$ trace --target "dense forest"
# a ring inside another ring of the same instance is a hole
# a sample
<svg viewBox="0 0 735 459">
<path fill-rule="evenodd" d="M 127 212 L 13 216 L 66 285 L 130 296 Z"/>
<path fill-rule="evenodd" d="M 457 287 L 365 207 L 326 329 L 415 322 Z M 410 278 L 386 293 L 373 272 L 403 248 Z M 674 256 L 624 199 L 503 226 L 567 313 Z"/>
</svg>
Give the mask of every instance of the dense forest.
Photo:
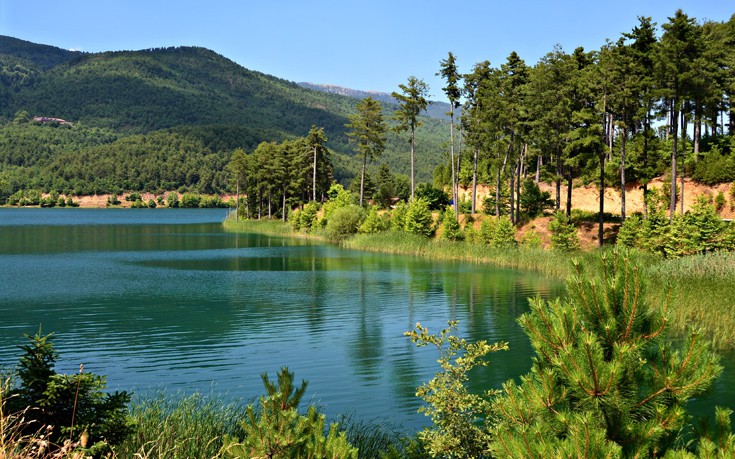
<svg viewBox="0 0 735 459">
<path fill-rule="evenodd" d="M 563 184 L 567 184 L 566 212 L 569 216 L 573 203 L 573 185 L 582 183 L 619 189 L 622 200 L 620 209 L 600 209 L 600 220 L 606 211 L 626 216 L 626 191 L 631 185 L 642 187 L 650 202 L 668 200 L 667 212 L 683 211 L 684 176 L 709 185 L 735 181 L 733 94 L 735 90 L 735 17 L 726 22 L 700 22 L 679 10 L 660 27 L 642 16 L 636 26 L 595 50 L 575 49 L 569 53 L 556 45 L 533 66 L 513 51 L 499 66 L 487 61 L 476 63 L 469 74 L 461 74 L 452 52 L 436 67 L 447 83 L 443 89 L 451 112 L 449 121 L 420 117 L 415 125 L 416 180 L 452 190 L 460 202 L 459 186 L 471 187 L 471 211 L 508 215 L 512 222 L 520 221 L 523 183 L 528 179 L 555 184 L 554 205 L 559 211 Z M 355 176 L 377 191 L 381 184 L 375 182 L 381 163 L 403 184 L 408 173 L 409 137 L 399 130 L 395 117 L 406 105 L 382 105 L 386 134 L 380 152 L 367 161 L 367 178 L 362 178 L 360 155 L 349 141 L 350 121 L 358 102 L 353 98 L 306 89 L 296 84 L 248 70 L 211 51 L 200 48 L 173 48 L 86 54 L 0 37 L 0 57 L 4 124 L 0 129 L 0 200 L 28 188 L 76 194 L 173 190 L 209 193 L 235 192 L 236 182 L 227 166 L 235 149 L 253 152 L 264 142 L 280 144 L 305 139 L 312 126 L 322 128 L 331 154 L 329 176 L 346 184 Z M 495 197 L 478 203 L 475 186 L 487 183 Z M 663 177 L 668 189 L 649 194 L 648 185 L 654 177 Z M 271 201 L 302 205 L 305 201 L 271 192 Z M 34 122 L 36 116 L 60 117 L 70 123 Z M 276 183 L 257 185 L 275 190 Z"/>
<path fill-rule="evenodd" d="M 345 182 L 355 175 L 358 166 L 347 140 L 345 124 L 357 101 L 352 98 L 303 88 L 294 83 L 246 69 L 211 51 L 201 48 L 184 47 L 94 54 L 75 52 L 0 36 L 0 201 L 21 189 L 38 188 L 43 192 L 100 193 L 169 189 L 224 193 L 231 190 L 223 167 L 236 147 L 251 152 L 262 141 L 283 141 L 305 136 L 313 124 L 323 128 L 329 140 L 328 147 L 334 152 L 335 178 Z M 421 157 L 419 173 L 423 180 L 431 180 L 432 171 L 441 161 L 441 143 L 445 141 L 446 122 L 425 118 L 426 128 L 418 138 L 423 149 L 432 152 Z M 405 142 L 392 133 L 382 161 L 398 172 L 407 172 L 403 158 Z M 176 168 L 168 177 L 139 177 L 137 170 Z M 183 154 L 187 161 L 164 165 L 162 160 Z M 37 117 L 66 120 L 68 124 L 33 121 Z M 162 145 L 162 150 L 148 158 L 151 145 Z M 385 110 L 388 115 L 393 108 L 387 105 Z M 202 167 L 215 167 L 205 173 Z"/>
</svg>

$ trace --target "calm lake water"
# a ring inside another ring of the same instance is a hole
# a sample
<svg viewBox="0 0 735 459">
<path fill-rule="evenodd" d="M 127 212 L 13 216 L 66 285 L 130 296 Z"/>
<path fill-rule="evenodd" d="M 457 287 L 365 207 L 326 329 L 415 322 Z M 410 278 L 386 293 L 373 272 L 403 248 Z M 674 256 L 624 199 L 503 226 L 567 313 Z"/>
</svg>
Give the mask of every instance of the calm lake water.
<svg viewBox="0 0 735 459">
<path fill-rule="evenodd" d="M 491 366 L 476 374 L 477 387 L 499 387 L 506 380 L 527 372 L 530 366 L 530 345 L 514 320 L 527 309 L 528 296 L 554 297 L 564 292 L 561 283 L 533 274 L 463 263 L 430 262 L 416 258 L 349 251 L 305 241 L 225 232 L 221 226 L 225 210 L 71 209 L 0 209 L 0 366 L 11 367 L 17 362 L 24 334 L 55 332 L 54 342 L 60 354 L 56 371 L 74 373 L 82 362 L 88 371 L 107 376 L 108 386 L 145 395 L 156 390 L 215 393 L 229 399 L 251 399 L 263 393 L 260 373 L 274 374 L 283 365 L 310 383 L 305 399 L 319 404 L 327 415 L 350 413 L 361 419 L 395 421 L 412 430 L 427 424 L 427 419 L 415 411 L 420 405 L 414 390 L 438 370 L 435 350 L 415 347 L 402 333 L 420 322 L 436 332 L 450 320 L 460 320 L 460 334 L 472 340 L 509 341 L 510 351 L 493 354 Z M 722 404 L 735 407 L 733 366 L 729 364 L 725 374 L 712 397 Z M 709 413 L 711 401 L 704 400 L 697 409 Z"/>
</svg>

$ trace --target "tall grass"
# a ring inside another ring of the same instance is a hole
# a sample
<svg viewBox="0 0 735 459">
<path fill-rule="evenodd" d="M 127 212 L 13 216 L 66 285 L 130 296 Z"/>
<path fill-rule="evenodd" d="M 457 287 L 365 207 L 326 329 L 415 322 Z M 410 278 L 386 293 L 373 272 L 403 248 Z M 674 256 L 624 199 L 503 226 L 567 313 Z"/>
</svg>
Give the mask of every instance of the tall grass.
<svg viewBox="0 0 735 459">
<path fill-rule="evenodd" d="M 373 234 L 360 234 L 344 242 L 344 247 L 356 250 L 410 255 L 439 260 L 455 260 L 488 264 L 505 268 L 535 271 L 547 275 L 563 279 L 571 273 L 571 259 L 591 259 L 597 255 L 592 252 L 573 252 L 569 253 L 546 250 L 541 248 L 522 247 L 512 248 L 496 248 L 480 243 L 457 242 L 444 240 L 433 240 L 420 236 L 399 231 Z"/>
<path fill-rule="evenodd" d="M 244 411 L 244 403 L 228 402 L 217 396 L 198 393 L 187 395 L 158 392 L 153 395 L 145 398 L 138 397 L 131 402 L 129 412 L 136 425 L 134 433 L 121 444 L 114 448 L 115 456 L 120 458 L 163 459 L 213 458 L 219 457 L 223 436 L 228 435 L 242 437 L 243 433 L 240 424 Z"/>
<path fill-rule="evenodd" d="M 298 237 L 298 233 L 293 233 L 289 225 L 280 220 L 270 220 L 266 219 L 256 220 L 245 219 L 236 221 L 232 217 L 228 217 L 223 223 L 225 230 L 229 231 L 246 233 L 249 232 L 274 236 L 289 237 Z"/>
<path fill-rule="evenodd" d="M 651 282 L 651 294 L 661 296 L 671 294 L 670 308 L 671 324 L 678 333 L 683 333 L 692 327 L 701 328 L 717 349 L 735 349 L 735 284 L 735 253 L 720 253 L 703 254 L 673 259 L 666 259 L 646 266 Z"/>
</svg>

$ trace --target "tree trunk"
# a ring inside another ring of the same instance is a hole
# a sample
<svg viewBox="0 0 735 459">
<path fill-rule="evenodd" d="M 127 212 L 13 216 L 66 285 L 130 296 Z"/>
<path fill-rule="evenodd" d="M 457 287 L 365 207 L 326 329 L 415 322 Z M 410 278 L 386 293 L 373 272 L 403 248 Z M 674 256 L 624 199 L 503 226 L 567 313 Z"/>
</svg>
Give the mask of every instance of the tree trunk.
<svg viewBox="0 0 735 459">
<path fill-rule="evenodd" d="M 685 111 L 682 109 L 681 116 L 681 137 L 682 143 L 680 151 L 681 151 L 680 162 L 680 206 L 680 211 L 683 215 L 684 211 L 684 186 L 685 164 L 686 136 L 687 124 Z"/>
<path fill-rule="evenodd" d="M 413 125 L 411 126 L 410 149 L 410 157 L 411 179 L 411 200 L 413 201 L 415 197 L 414 191 L 415 187 L 414 168 L 414 150 L 415 134 Z"/>
<path fill-rule="evenodd" d="M 455 166 L 454 147 L 454 104 L 450 102 L 450 154 L 451 168 L 452 182 L 453 204 L 453 209 L 455 214 L 455 218 L 458 218 L 458 206 L 456 192 L 456 185 L 457 183 Z"/>
<path fill-rule="evenodd" d="M 284 186 L 283 191 L 283 201 L 282 214 L 282 218 L 283 222 L 286 222 L 287 220 L 287 216 L 286 197 L 286 189 Z"/>
<path fill-rule="evenodd" d="M 599 207 L 599 211 L 598 220 L 599 224 L 598 229 L 598 246 L 601 247 L 603 246 L 604 231 L 604 207 L 605 185 L 605 153 L 600 154 L 600 184 Z"/>
<path fill-rule="evenodd" d="M 535 177 L 535 183 L 538 184 L 540 180 L 540 170 L 543 165 L 542 155 L 540 153 L 537 157 L 537 167 Z"/>
<path fill-rule="evenodd" d="M 620 168 L 621 190 L 621 219 L 624 223 L 626 216 L 626 180 L 625 176 L 626 162 L 627 129 L 627 127 L 623 126 L 622 134 L 621 151 L 621 164 Z"/>
<path fill-rule="evenodd" d="M 646 176 L 643 185 L 643 205 L 644 219 L 648 219 L 648 180 L 650 179 L 648 176 L 648 157 L 647 159 L 648 151 L 648 139 L 650 127 L 650 118 L 649 120 L 650 111 L 647 109 L 645 114 L 644 129 L 643 150 L 642 154 L 643 158 L 643 167 L 646 172 Z"/>
<path fill-rule="evenodd" d="M 236 183 L 236 222 L 239 221 L 239 210 L 240 196 L 239 189 L 240 191 L 239 183 L 239 179 Z"/>
<path fill-rule="evenodd" d="M 496 218 L 500 218 L 500 207 L 499 203 L 500 197 L 501 173 L 501 169 L 499 168 L 498 167 L 496 177 L 495 198 L 496 196 L 495 203 L 495 212 Z"/>
<path fill-rule="evenodd" d="M 367 155 L 364 155 L 363 158 L 361 172 L 360 193 L 360 198 L 359 203 L 361 207 L 363 206 L 364 186 L 365 177 L 366 165 Z"/>
<path fill-rule="evenodd" d="M 316 202 L 316 188 L 317 166 L 317 148 L 315 145 L 314 149 L 313 168 L 313 179 L 312 200 Z"/>
<path fill-rule="evenodd" d="M 509 190 L 510 218 L 511 222 L 514 223 L 516 222 L 515 215 L 515 211 L 514 190 L 515 192 L 514 184 L 515 176 L 516 172 L 517 164 L 512 166 L 509 176 Z"/>
<path fill-rule="evenodd" d="M 562 164 L 561 151 L 560 147 L 557 147 L 557 156 L 556 179 L 556 211 L 559 211 L 561 207 L 561 186 L 562 168 Z"/>
<path fill-rule="evenodd" d="M 693 145 L 693 149 L 694 161 L 697 161 L 699 153 L 700 147 L 701 136 L 702 124 L 702 118 L 700 113 L 696 112 L 695 113 L 694 130 Z"/>
<path fill-rule="evenodd" d="M 516 190 L 516 217 L 517 221 L 520 221 L 520 211 L 521 181 L 521 177 L 523 165 L 527 149 L 527 144 L 524 144 L 519 160 L 517 171 Z"/>
<path fill-rule="evenodd" d="M 566 213 L 567 217 L 571 219 L 572 201 L 573 175 L 572 174 L 571 167 L 568 172 L 567 179 L 567 192 Z"/>
<path fill-rule="evenodd" d="M 677 171 L 678 135 L 678 112 L 676 112 L 676 102 L 675 99 L 672 103 L 672 111 L 674 111 L 674 116 L 671 117 L 672 123 L 672 127 L 671 129 L 673 137 L 673 143 L 671 161 L 671 177 L 670 200 L 670 220 L 672 220 L 676 209 L 676 201 L 677 197 L 676 186 Z M 668 130 L 667 131 L 667 139 L 668 137 Z"/>
<path fill-rule="evenodd" d="M 477 185 L 477 174 L 478 164 L 479 148 L 475 147 L 474 151 L 473 166 L 473 170 L 472 193 L 472 203 L 471 210 L 472 214 L 476 214 L 476 207 Z"/>
<path fill-rule="evenodd" d="M 614 124 L 613 114 L 609 112 L 608 117 L 608 129 L 607 133 L 608 149 L 608 156 L 607 160 L 610 161 L 612 158 L 613 153 L 615 129 Z"/>
</svg>

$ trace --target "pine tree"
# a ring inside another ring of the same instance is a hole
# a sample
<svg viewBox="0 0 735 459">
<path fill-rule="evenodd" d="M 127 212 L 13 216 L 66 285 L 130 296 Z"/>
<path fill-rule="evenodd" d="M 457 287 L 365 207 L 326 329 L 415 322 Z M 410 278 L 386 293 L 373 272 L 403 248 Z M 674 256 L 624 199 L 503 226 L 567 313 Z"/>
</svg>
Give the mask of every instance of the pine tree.
<svg viewBox="0 0 735 459">
<path fill-rule="evenodd" d="M 294 385 L 293 373 L 284 368 L 277 375 L 277 383 L 271 382 L 266 374 L 261 375 L 267 394 L 259 399 L 259 406 L 257 410 L 252 404 L 247 407 L 242 425 L 245 436 L 241 442 L 231 437 L 226 437 L 222 451 L 223 457 L 236 458 L 261 457 L 275 459 L 301 458 L 306 459 L 356 459 L 358 450 L 350 445 L 344 432 L 340 432 L 337 424 L 332 424 L 325 436 L 325 416 L 319 413 L 314 406 L 309 406 L 306 415 L 299 414 L 298 407 L 308 384 L 304 380 L 299 388 Z"/>
<path fill-rule="evenodd" d="M 362 158 L 359 205 L 363 206 L 364 194 L 366 165 L 368 160 L 371 160 L 381 155 L 385 146 L 385 138 L 386 126 L 381 111 L 381 103 L 369 97 L 358 102 L 356 106 L 358 113 L 349 116 L 350 123 L 346 125 L 350 130 L 348 137 L 356 146 L 357 151 L 361 154 Z"/>
<path fill-rule="evenodd" d="M 399 107 L 392 118 L 399 122 L 395 129 L 399 132 L 410 131 L 410 161 L 411 199 L 415 198 L 414 191 L 415 187 L 414 172 L 415 129 L 422 125 L 419 116 L 422 111 L 426 109 L 429 103 L 426 98 L 428 95 L 428 86 L 424 81 L 419 79 L 414 76 L 410 76 L 406 85 L 400 84 L 401 93 L 393 92 L 392 97 L 398 101 Z"/>
<path fill-rule="evenodd" d="M 548 301 L 536 299 L 531 302 L 531 311 L 518 320 L 529 337 L 536 356 L 530 373 L 522 377 L 519 384 L 511 380 L 504 385 L 503 395 L 492 402 L 492 451 L 498 457 L 537 458 L 549 457 L 658 457 L 675 447 L 685 425 L 687 401 L 706 390 L 721 371 L 718 358 L 695 332 L 689 338 L 687 345 L 681 350 L 664 336 L 667 320 L 664 310 L 646 303 L 646 285 L 637 263 L 630 253 L 618 251 L 601 256 L 600 277 L 585 271 L 577 262 L 567 285 L 568 299 Z"/>
</svg>

